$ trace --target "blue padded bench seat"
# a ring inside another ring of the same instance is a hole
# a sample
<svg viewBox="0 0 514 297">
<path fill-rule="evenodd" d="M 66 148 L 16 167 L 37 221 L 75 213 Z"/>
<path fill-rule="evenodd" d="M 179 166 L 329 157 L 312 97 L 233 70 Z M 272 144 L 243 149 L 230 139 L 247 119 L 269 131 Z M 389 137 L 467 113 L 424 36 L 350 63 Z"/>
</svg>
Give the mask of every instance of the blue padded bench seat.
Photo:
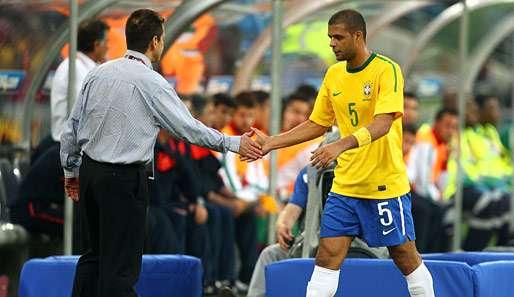
<svg viewBox="0 0 514 297">
<path fill-rule="evenodd" d="M 363 259 L 346 259 L 341 269 L 339 289 L 335 296 L 340 297 L 410 297 L 404 278 L 391 260 Z M 306 286 L 312 272 L 314 265 L 313 259 L 292 259 L 271 264 L 266 267 L 266 283 L 267 297 L 297 297 L 305 296 Z M 462 262 L 436 261 L 424 261 L 434 277 L 436 297 L 473 297 L 473 271 L 470 266 Z"/>
<path fill-rule="evenodd" d="M 194 257 L 178 255 L 144 255 L 143 260 L 142 269 L 139 280 L 136 286 L 137 291 L 140 297 L 201 297 L 203 288 L 202 281 L 203 272 L 200 260 Z M 59 257 L 50 257 L 42 259 L 33 259 L 26 262 L 22 270 L 21 274 L 19 290 L 19 297 L 70 297 L 71 293 L 76 264 L 78 260 L 78 256 L 63 256 Z"/>
</svg>

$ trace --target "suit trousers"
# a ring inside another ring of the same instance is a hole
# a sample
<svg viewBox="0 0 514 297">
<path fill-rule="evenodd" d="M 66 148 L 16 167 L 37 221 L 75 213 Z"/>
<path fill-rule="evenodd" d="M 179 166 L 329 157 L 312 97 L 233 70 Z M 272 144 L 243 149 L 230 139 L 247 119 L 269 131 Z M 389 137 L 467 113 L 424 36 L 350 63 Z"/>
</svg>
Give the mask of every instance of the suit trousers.
<svg viewBox="0 0 514 297">
<path fill-rule="evenodd" d="M 80 194 L 79 205 L 82 223 L 86 226 L 88 241 L 87 251 L 79 259 L 76 269 L 72 297 L 136 297 L 135 285 L 139 277 L 141 267 L 145 236 L 148 199 L 148 186 L 144 166 L 137 164 L 126 165 L 103 163 L 95 161 L 84 154 L 79 174 L 80 180 Z"/>
</svg>

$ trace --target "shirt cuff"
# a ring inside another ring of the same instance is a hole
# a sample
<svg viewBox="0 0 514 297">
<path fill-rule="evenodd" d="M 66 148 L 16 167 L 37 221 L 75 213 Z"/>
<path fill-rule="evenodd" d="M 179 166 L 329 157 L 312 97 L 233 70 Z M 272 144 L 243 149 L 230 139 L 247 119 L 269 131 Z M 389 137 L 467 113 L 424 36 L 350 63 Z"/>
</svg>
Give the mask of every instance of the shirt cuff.
<svg viewBox="0 0 514 297">
<path fill-rule="evenodd" d="M 71 170 L 67 169 L 63 169 L 65 178 L 77 178 L 79 176 L 78 172 L 78 168 Z"/>
<path fill-rule="evenodd" d="M 241 137 L 239 136 L 225 136 L 225 142 L 226 148 L 227 150 L 235 153 L 239 153 Z"/>
</svg>

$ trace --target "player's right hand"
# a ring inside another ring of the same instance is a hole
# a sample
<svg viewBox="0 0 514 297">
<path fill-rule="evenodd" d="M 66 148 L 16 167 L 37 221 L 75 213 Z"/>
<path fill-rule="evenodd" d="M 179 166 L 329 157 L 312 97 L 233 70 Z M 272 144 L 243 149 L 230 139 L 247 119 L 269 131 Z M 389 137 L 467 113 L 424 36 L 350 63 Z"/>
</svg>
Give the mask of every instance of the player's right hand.
<svg viewBox="0 0 514 297">
<path fill-rule="evenodd" d="M 292 230 L 293 229 L 288 226 L 284 224 L 280 223 L 278 223 L 276 227 L 277 236 L 278 242 L 282 249 L 286 250 L 287 251 L 290 247 L 289 243 L 293 240 Z"/>
</svg>

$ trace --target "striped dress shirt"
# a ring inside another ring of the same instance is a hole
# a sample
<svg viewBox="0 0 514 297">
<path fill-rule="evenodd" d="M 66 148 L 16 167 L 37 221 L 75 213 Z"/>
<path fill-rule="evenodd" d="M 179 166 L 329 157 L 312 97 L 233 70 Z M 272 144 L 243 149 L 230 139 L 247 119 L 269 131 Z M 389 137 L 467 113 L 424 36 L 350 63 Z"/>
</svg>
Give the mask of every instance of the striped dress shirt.
<svg viewBox="0 0 514 297">
<path fill-rule="evenodd" d="M 153 159 L 153 149 L 159 129 L 163 126 L 176 137 L 197 145 L 221 152 L 239 152 L 240 136 L 227 136 L 214 129 L 207 127 L 199 121 L 194 119 L 168 82 L 159 74 L 153 70 L 150 60 L 141 53 L 129 50 L 124 57 L 106 63 L 98 67 L 87 75 L 61 137 L 61 162 L 67 178 L 78 177 L 78 169 L 81 163 L 82 151 L 95 161 L 118 164 L 150 163 Z"/>
</svg>

